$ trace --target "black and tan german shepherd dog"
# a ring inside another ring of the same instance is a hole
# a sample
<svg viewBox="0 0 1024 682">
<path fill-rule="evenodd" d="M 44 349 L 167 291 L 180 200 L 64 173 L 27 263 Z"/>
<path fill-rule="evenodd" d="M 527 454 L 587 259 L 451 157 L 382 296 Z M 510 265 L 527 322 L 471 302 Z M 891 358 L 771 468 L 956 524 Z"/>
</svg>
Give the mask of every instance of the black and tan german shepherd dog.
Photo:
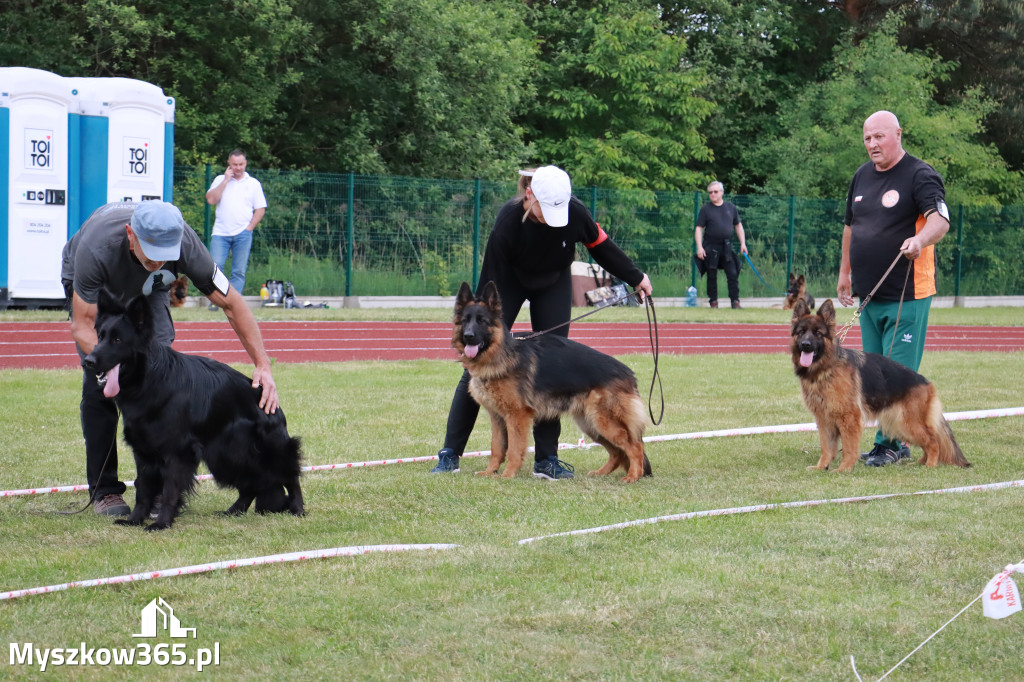
<svg viewBox="0 0 1024 682">
<path fill-rule="evenodd" d="M 808 469 L 827 470 L 836 455 L 838 441 L 842 442 L 843 455 L 838 471 L 849 472 L 857 462 L 864 418 L 876 418 L 883 434 L 923 447 L 924 454 L 919 463 L 933 467 L 940 463 L 966 467 L 970 466 L 960 449 L 946 419 L 935 386 L 923 376 L 901 364 L 882 355 L 842 347 L 835 338 L 835 310 L 831 299 L 824 302 L 816 314 L 812 314 L 805 301 L 796 301 L 791 330 L 791 355 L 796 375 L 800 379 L 803 401 L 815 417 L 821 444 L 821 455 L 817 464 Z"/>
<path fill-rule="evenodd" d="M 469 390 L 474 399 L 490 413 L 492 429 L 490 461 L 481 475 L 494 475 L 508 456 L 502 477 L 514 477 L 523 462 L 533 421 L 555 419 L 568 412 L 588 437 L 605 447 L 609 454 L 607 463 L 589 475 L 607 475 L 621 467 L 628 471 L 622 481 L 631 482 L 653 474 L 643 447 L 642 436 L 648 420 L 633 371 L 618 360 L 582 344 L 557 335 L 545 334 L 528 339 L 514 339 L 503 320 L 500 298 L 496 285 L 488 281 L 481 297 L 475 297 L 468 283 L 463 282 L 454 307 L 452 346 L 461 353 L 460 360 L 470 375 Z"/>
<path fill-rule="evenodd" d="M 169 292 L 170 305 L 173 307 L 183 307 L 186 301 L 188 292 L 188 279 L 186 275 L 181 275 L 170 284 Z"/>
<path fill-rule="evenodd" d="M 793 309 L 797 301 L 803 300 L 806 304 L 809 310 L 814 310 L 815 306 L 815 298 L 806 291 L 806 281 L 804 275 L 796 277 L 790 272 L 787 292 L 783 306 L 784 311 Z"/>
<path fill-rule="evenodd" d="M 251 379 L 225 364 L 203 357 L 182 354 L 156 341 L 150 304 L 145 296 L 137 296 L 125 306 L 104 290 L 100 293 L 95 324 L 98 342 L 82 363 L 102 383 L 104 395 L 115 400 L 123 418 L 125 440 L 132 447 L 137 470 L 135 507 L 129 517 L 115 522 L 124 525 L 142 525 L 154 506 L 154 497 L 163 495 L 157 519 L 146 530 L 169 529 L 193 489 L 198 464 L 204 462 L 218 485 L 238 489 L 239 497 L 225 513 L 231 515 L 244 514 L 255 498 L 257 513 L 289 511 L 296 516 L 305 513 L 300 484 L 300 440 L 289 435 L 283 410 L 267 415 L 258 405 L 262 389 L 253 389 Z"/>
</svg>

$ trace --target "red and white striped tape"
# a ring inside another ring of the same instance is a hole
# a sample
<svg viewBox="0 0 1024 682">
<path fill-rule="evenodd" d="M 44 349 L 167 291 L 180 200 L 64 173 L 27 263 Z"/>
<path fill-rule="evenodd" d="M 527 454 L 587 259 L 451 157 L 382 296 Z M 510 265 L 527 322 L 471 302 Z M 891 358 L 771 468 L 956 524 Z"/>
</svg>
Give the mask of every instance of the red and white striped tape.
<svg viewBox="0 0 1024 682">
<path fill-rule="evenodd" d="M 522 545 L 545 539 L 567 536 L 590 534 L 630 527 L 664 522 L 685 520 L 708 517 L 729 515 L 788 508 L 813 507 L 828 504 L 836 504 L 871 501 L 899 497 L 951 493 L 976 492 L 1009 488 L 1024 487 L 1024 480 L 1013 481 L 935 490 L 815 500 L 763 504 L 739 507 L 689 512 L 624 522 L 591 528 L 568 531 L 519 540 L 518 544 Z"/>
<path fill-rule="evenodd" d="M 198 574 L 227 569 L 344 556 L 350 556 L 381 552 L 396 552 L 422 550 L 442 550 L 460 547 L 456 544 L 410 544 L 408 545 L 381 545 L 355 546 L 295 552 L 242 559 L 237 559 L 105 578 L 78 581 L 48 586 L 0 592 L 0 600 L 8 600 L 26 596 L 62 591 L 77 588 L 128 583 L 177 576 Z"/>
<path fill-rule="evenodd" d="M 733 436 L 817 431 L 815 422 L 804 423 L 738 428 L 646 437 L 642 440 L 646 443 Z M 302 471 L 327 471 L 343 469 L 351 469 L 405 463 L 419 463 L 437 460 L 437 455 L 332 464 L 303 466 Z M 1024 416 L 1024 406 L 1018 407 L 948 413 L 944 415 L 948 421 L 954 421 L 1015 416 Z M 77 485 L 33 488 L 0 491 L 0 497 L 24 496 L 53 493 L 88 491 L 86 483 Z M 597 443 L 563 444 L 558 445 L 559 450 L 597 447 Z M 490 450 L 463 453 L 462 457 L 490 457 Z M 200 481 L 213 479 L 211 475 L 203 474 L 195 478 Z M 875 422 L 865 423 L 865 428 L 875 428 Z M 125 485 L 132 486 L 135 482 L 129 481 Z M 533 452 L 535 448 L 531 447 L 526 451 Z"/>
</svg>

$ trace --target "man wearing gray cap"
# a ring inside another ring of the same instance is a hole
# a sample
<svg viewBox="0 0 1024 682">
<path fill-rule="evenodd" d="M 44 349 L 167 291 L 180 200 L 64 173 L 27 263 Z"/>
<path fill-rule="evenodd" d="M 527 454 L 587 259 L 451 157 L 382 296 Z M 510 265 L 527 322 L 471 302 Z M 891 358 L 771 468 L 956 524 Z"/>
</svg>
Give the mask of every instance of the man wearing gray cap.
<svg viewBox="0 0 1024 682">
<path fill-rule="evenodd" d="M 276 412 L 279 401 L 267 354 L 254 316 L 239 292 L 232 288 L 198 237 L 174 205 L 160 200 L 137 203 L 112 202 L 97 209 L 63 248 L 62 280 L 71 302 L 71 332 L 80 356 L 84 358 L 97 342 L 95 327 L 99 291 L 104 288 L 125 303 L 141 293 L 149 296 L 157 341 L 170 345 L 175 337 L 169 309 L 169 285 L 182 273 L 223 312 L 254 364 L 253 388 L 262 387 L 260 407 L 268 413 Z M 114 402 L 104 397 L 95 377 L 83 371 L 81 422 L 86 443 L 87 477 L 95 513 L 119 517 L 131 511 L 122 496 L 126 488 L 118 477 L 116 444 L 118 415 Z"/>
</svg>

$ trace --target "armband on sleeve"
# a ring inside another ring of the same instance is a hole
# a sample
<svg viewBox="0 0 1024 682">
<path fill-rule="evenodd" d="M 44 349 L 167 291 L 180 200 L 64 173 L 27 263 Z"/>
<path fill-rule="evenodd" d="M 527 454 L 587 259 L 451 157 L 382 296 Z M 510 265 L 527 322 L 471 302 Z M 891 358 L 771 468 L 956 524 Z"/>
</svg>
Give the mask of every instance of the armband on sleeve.
<svg viewBox="0 0 1024 682">
<path fill-rule="evenodd" d="M 947 205 L 944 201 L 940 199 L 936 203 L 936 211 L 944 218 L 949 222 L 950 221 L 950 217 Z"/>
<path fill-rule="evenodd" d="M 598 234 L 597 239 L 590 243 L 586 243 L 585 246 L 587 249 L 591 249 L 595 247 L 608 239 L 608 235 L 599 224 L 595 223 L 598 229 Z"/>
<path fill-rule="evenodd" d="M 215 265 L 212 281 L 217 291 L 226 296 L 229 290 L 229 280 L 220 269 L 219 266 Z"/>
</svg>

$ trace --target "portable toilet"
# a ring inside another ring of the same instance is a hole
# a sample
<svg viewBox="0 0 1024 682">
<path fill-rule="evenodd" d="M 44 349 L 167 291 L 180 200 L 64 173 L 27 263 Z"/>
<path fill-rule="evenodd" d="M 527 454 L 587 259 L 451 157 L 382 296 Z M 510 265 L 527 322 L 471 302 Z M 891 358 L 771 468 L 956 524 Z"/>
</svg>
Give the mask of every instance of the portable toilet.
<svg viewBox="0 0 1024 682">
<path fill-rule="evenodd" d="M 174 99 L 165 95 L 160 87 L 143 81 L 125 78 L 68 78 L 79 103 L 81 142 L 79 193 L 81 201 L 71 231 L 75 232 L 94 210 L 105 203 L 116 201 L 140 201 L 154 199 L 173 201 L 173 128 L 175 105 Z"/>
<path fill-rule="evenodd" d="M 77 143 L 70 115 L 77 107 L 76 99 L 67 80 L 50 72 L 22 67 L 0 67 L 0 187 L 5 197 L 0 203 L 0 308 L 17 303 L 32 307 L 62 302 L 65 295 L 60 279 L 62 249 L 69 235 L 69 205 L 73 200 L 69 193 L 70 151 Z"/>
</svg>

